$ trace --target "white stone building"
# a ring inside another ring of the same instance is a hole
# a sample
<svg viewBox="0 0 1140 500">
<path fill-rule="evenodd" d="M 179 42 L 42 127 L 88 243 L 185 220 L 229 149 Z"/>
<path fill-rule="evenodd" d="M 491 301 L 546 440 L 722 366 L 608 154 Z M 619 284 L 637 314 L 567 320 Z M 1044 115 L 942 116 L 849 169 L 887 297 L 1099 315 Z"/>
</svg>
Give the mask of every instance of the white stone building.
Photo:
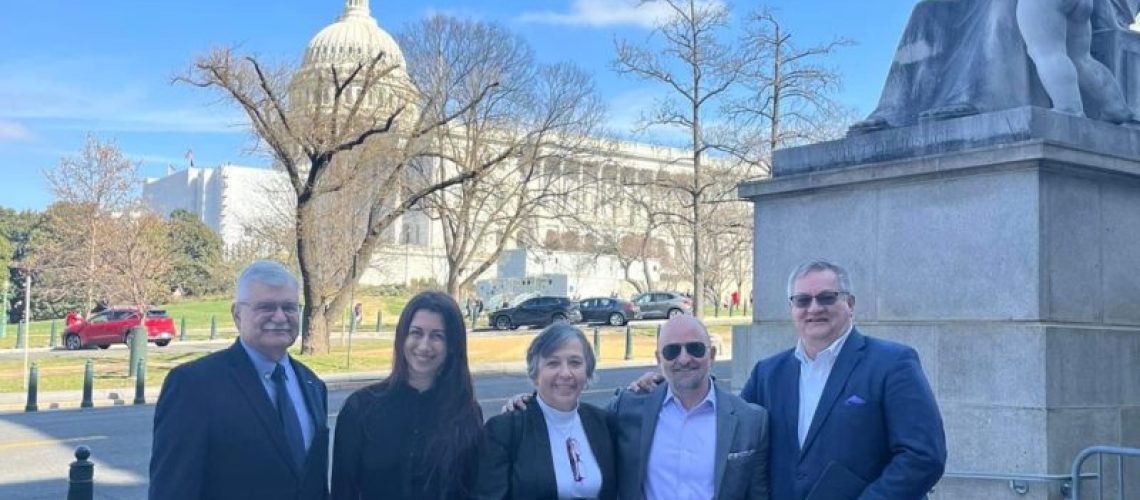
<svg viewBox="0 0 1140 500">
<path fill-rule="evenodd" d="M 194 212 L 231 247 L 245 245 L 256 232 L 252 230 L 268 219 L 290 215 L 292 191 L 284 174 L 273 169 L 224 165 L 214 168 L 191 168 L 145 182 L 144 196 L 152 208 L 164 215 L 178 208 Z M 682 177 L 692 172 L 684 158 L 691 155 L 687 151 L 644 144 L 600 142 L 596 154 L 588 154 L 573 162 L 565 161 L 543 165 L 544 170 L 564 182 L 588 187 L 573 190 L 563 207 L 583 215 L 587 223 L 634 232 L 640 223 L 636 208 L 627 202 L 610 202 L 610 195 L 624 184 L 644 184 L 661 176 Z M 401 64 L 401 68 L 385 77 L 383 90 L 366 94 L 366 104 L 382 108 L 390 105 L 385 99 L 407 99 L 413 88 L 403 67 L 403 54 L 393 38 L 381 29 L 370 13 L 368 0 L 346 0 L 345 11 L 336 22 L 319 31 L 306 49 L 303 64 L 290 85 L 291 102 L 321 107 L 330 98 L 326 89 L 314 84 L 326 69 L 355 63 L 363 55 L 383 52 Z M 614 257 L 585 252 L 589 240 L 555 217 L 539 217 L 521 229 L 532 248 L 522 251 L 527 263 L 524 273 L 565 273 L 575 295 L 608 295 L 611 291 L 626 296 L 632 291 Z M 410 212 L 401 217 L 388 233 L 388 239 L 376 253 L 362 280 L 363 284 L 409 283 L 418 279 L 445 283 L 447 264 L 441 225 L 422 212 Z M 492 265 L 482 278 L 518 274 Z M 662 262 L 655 260 L 648 264 L 655 278 L 661 275 Z M 506 249 L 522 246 L 518 240 Z M 428 168 L 447 169 L 437 163 Z M 646 272 L 638 268 L 633 275 Z"/>
</svg>

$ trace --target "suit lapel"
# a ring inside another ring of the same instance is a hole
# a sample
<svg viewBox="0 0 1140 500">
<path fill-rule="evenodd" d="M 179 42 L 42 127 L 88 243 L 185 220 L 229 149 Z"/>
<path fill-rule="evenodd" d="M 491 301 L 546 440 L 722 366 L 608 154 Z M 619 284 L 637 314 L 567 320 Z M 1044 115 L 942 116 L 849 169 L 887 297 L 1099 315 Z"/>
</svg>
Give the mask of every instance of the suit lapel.
<svg viewBox="0 0 1140 500">
<path fill-rule="evenodd" d="M 290 358 L 295 373 L 297 374 L 300 387 L 305 398 L 305 406 L 309 413 L 314 426 L 314 431 L 319 431 L 327 426 L 327 410 L 323 406 L 323 402 L 317 384 L 309 370 L 296 360 Z"/>
<path fill-rule="evenodd" d="M 535 498 L 557 498 L 557 482 L 553 462 L 553 455 L 550 447 L 549 432 L 541 409 L 538 404 L 530 404 L 526 412 L 526 428 L 533 432 L 533 446 L 528 446 L 539 458 L 532 461 L 528 467 L 533 467 L 537 477 L 547 477 L 548 481 L 543 481 L 543 491 L 536 493 Z"/>
<path fill-rule="evenodd" d="M 830 415 L 831 410 L 841 393 L 854 369 L 864 357 L 865 338 L 853 327 L 829 375 L 813 418 L 801 452 L 801 458 L 810 447 L 819 431 Z"/>
<path fill-rule="evenodd" d="M 792 431 L 784 438 L 790 441 L 791 448 L 799 451 L 798 433 L 799 419 L 799 390 L 800 364 L 794 356 L 790 355 L 783 358 L 780 363 L 775 369 L 779 372 L 775 379 L 774 387 L 769 392 L 771 399 L 763 403 L 774 413 L 773 418 L 785 423 L 784 427 Z"/>
<path fill-rule="evenodd" d="M 299 477 L 300 472 L 297 468 L 292 454 L 289 449 L 283 429 L 276 412 L 256 369 L 238 340 L 229 349 L 229 359 L 231 375 L 234 379 L 236 385 L 250 404 L 265 429 L 278 452 L 289 466 L 290 470 Z"/>
<path fill-rule="evenodd" d="M 721 490 L 720 486 L 725 471 L 725 467 L 731 444 L 736 432 L 737 418 L 735 414 L 736 408 L 714 383 L 711 390 L 716 391 L 716 439 L 714 479 L 714 493 L 713 498 L 718 498 Z"/>
<path fill-rule="evenodd" d="M 639 484 L 643 486 L 646 479 L 649 456 L 661 407 L 667 393 L 668 383 L 661 383 L 654 391 L 649 398 L 645 400 L 646 407 L 642 408 L 642 424 L 640 430 L 640 436 L 641 440 L 640 447 L 639 475 L 640 479 Z"/>
<path fill-rule="evenodd" d="M 612 471 L 614 466 L 612 443 L 609 431 L 604 424 L 604 420 L 598 417 L 594 411 L 585 411 L 580 403 L 578 412 L 591 449 L 602 473 L 603 488 L 613 481 L 613 477 L 607 477 L 607 471 Z"/>
</svg>

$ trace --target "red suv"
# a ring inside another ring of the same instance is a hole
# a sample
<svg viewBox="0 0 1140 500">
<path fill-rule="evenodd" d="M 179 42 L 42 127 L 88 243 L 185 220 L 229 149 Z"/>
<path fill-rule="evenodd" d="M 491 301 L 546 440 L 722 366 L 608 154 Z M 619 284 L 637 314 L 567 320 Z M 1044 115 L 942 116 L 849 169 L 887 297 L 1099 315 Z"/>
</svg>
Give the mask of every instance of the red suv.
<svg viewBox="0 0 1140 500">
<path fill-rule="evenodd" d="M 124 307 L 120 306 L 107 309 L 95 314 L 85 320 L 80 320 L 69 326 L 64 333 L 64 344 L 67 350 L 75 350 L 90 346 L 97 346 L 102 349 L 108 348 L 111 344 L 123 342 L 130 344 L 129 333 L 131 328 L 138 325 L 138 309 L 134 307 Z M 148 332 L 148 340 L 161 347 L 168 345 L 176 335 L 176 331 L 173 320 L 164 310 L 150 309 L 147 313 L 144 323 Z"/>
</svg>

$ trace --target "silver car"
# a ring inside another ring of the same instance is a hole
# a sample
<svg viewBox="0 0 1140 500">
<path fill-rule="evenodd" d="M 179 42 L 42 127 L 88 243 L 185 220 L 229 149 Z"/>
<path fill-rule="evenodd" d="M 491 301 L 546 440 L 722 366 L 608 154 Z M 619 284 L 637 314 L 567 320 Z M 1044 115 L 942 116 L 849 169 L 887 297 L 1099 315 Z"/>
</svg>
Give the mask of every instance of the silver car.
<svg viewBox="0 0 1140 500">
<path fill-rule="evenodd" d="M 642 293 L 634 297 L 632 302 L 640 308 L 642 319 L 661 319 L 670 318 L 682 314 L 692 314 L 692 299 L 676 292 L 655 292 Z"/>
</svg>

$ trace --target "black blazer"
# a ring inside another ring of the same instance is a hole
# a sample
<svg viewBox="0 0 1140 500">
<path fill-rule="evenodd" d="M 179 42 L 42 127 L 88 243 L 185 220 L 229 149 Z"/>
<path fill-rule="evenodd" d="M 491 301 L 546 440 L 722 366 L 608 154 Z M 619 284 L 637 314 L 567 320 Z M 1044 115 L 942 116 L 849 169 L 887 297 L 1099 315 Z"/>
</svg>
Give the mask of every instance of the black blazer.
<svg viewBox="0 0 1140 500">
<path fill-rule="evenodd" d="M 290 457 L 284 431 L 273 405 L 243 346 L 236 342 L 231 347 L 177 367 L 167 375 L 155 411 L 149 490 L 150 500 L 208 499 L 215 500 L 324 500 L 328 498 L 327 476 L 328 471 L 327 389 L 315 374 L 296 360 L 292 360 L 315 430 L 304 467 L 299 469 Z"/>
<path fill-rule="evenodd" d="M 557 486 L 547 427 L 542 411 L 537 402 L 532 400 L 525 411 L 514 411 L 491 418 L 486 424 L 484 442 L 480 449 L 480 458 L 474 500 L 528 499 L 557 499 Z M 596 458 L 603 477 L 599 498 L 605 500 L 616 499 L 616 484 L 613 445 L 604 410 L 580 402 L 578 412 L 591 449 Z"/>
</svg>

